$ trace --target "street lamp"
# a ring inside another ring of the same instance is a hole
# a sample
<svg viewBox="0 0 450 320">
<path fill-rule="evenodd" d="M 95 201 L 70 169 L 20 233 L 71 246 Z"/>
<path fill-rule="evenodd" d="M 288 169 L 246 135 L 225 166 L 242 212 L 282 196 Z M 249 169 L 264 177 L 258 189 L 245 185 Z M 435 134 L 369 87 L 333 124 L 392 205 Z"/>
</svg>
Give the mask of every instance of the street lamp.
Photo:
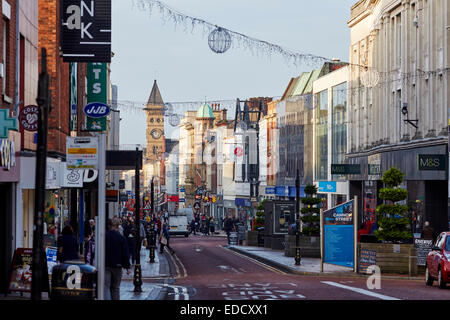
<svg viewBox="0 0 450 320">
<path fill-rule="evenodd" d="M 296 265 L 300 265 L 301 263 L 300 241 L 300 181 L 299 170 L 297 170 L 296 179 L 296 211 L 297 215 L 296 224 L 296 244 L 295 263 Z"/>
<path fill-rule="evenodd" d="M 133 291 L 138 293 L 142 292 L 142 278 L 140 260 L 140 251 L 141 247 L 140 230 L 140 179 L 139 164 L 140 156 L 138 148 L 136 148 L 136 156 L 135 179 L 135 216 L 136 238 L 136 264 L 134 270 L 134 279 L 133 283 L 135 287 Z"/>
</svg>

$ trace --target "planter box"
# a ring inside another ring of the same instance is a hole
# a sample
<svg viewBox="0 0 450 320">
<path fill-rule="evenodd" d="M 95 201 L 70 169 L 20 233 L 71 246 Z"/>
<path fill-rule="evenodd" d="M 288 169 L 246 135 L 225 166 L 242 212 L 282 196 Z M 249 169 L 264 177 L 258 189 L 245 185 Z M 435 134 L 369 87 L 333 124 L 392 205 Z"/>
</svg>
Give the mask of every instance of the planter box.
<svg viewBox="0 0 450 320">
<path fill-rule="evenodd" d="M 320 258 L 320 237 L 300 236 L 300 247 L 301 257 Z M 295 257 L 296 239 L 296 235 L 285 235 L 285 256 L 291 257 Z"/>
<path fill-rule="evenodd" d="M 361 250 L 370 250 L 376 252 L 376 264 L 380 269 L 382 273 L 408 274 L 410 276 L 417 276 L 418 272 L 416 247 L 415 249 L 413 244 L 400 244 L 378 243 L 358 243 L 358 271 L 359 269 Z"/>
<path fill-rule="evenodd" d="M 245 244 L 248 246 L 258 246 L 258 231 L 247 231 L 246 234 L 246 240 Z"/>
</svg>

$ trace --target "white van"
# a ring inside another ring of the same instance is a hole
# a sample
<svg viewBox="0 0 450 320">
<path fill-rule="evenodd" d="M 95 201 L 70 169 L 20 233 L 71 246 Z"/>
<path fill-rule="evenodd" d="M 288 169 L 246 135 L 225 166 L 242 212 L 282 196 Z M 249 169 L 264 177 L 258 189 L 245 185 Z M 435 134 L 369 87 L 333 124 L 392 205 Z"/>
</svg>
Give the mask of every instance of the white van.
<svg viewBox="0 0 450 320">
<path fill-rule="evenodd" d="M 179 210 L 178 208 L 177 214 L 186 215 L 187 219 L 189 224 L 193 219 L 194 221 L 194 216 L 193 209 L 191 208 L 180 208 Z"/>
<path fill-rule="evenodd" d="M 176 214 L 171 213 L 169 216 L 169 235 L 183 235 L 186 237 L 190 236 L 189 235 L 188 224 L 188 219 L 186 215 L 178 213 Z"/>
</svg>

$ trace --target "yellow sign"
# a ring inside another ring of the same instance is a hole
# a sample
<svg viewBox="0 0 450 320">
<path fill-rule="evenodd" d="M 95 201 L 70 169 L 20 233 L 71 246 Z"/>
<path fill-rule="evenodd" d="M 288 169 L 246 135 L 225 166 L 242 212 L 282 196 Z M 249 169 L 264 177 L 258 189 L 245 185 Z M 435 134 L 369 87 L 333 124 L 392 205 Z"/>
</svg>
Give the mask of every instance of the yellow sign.
<svg viewBox="0 0 450 320">
<path fill-rule="evenodd" d="M 69 148 L 68 150 L 68 154 L 97 154 L 97 149 L 95 148 Z"/>
</svg>

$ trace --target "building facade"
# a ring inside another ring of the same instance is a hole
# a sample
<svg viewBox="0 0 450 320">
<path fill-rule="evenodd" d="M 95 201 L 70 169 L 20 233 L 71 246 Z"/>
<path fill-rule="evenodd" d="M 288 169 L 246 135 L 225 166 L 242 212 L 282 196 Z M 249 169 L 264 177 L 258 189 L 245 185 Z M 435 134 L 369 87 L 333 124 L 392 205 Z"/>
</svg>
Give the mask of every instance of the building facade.
<svg viewBox="0 0 450 320">
<path fill-rule="evenodd" d="M 450 89 L 448 81 L 449 59 L 449 9 L 447 0 L 390 1 L 386 0 L 370 1 L 358 1 L 351 9 L 351 17 L 348 23 L 351 32 L 349 94 L 348 99 L 349 119 L 347 163 L 361 165 L 361 175 L 349 175 L 350 185 L 350 196 L 358 195 L 364 208 L 364 200 L 377 199 L 377 193 L 381 186 L 381 174 L 391 167 L 396 167 L 405 173 L 404 186 L 409 192 L 408 203 L 415 218 L 414 232 L 420 232 L 424 221 L 428 220 L 437 232 L 449 229 L 450 218 L 447 211 L 448 177 L 446 172 L 448 149 L 448 94 Z M 370 210 L 361 218 L 365 220 L 374 219 Z M 444 157 L 446 161 L 438 166 L 432 164 Z"/>
</svg>

